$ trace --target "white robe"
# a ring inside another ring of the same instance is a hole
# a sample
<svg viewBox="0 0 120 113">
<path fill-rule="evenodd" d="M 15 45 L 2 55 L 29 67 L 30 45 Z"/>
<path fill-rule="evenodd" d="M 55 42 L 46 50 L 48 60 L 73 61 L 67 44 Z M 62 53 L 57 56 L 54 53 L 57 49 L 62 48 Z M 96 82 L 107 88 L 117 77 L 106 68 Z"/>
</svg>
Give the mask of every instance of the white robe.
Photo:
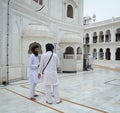
<svg viewBox="0 0 120 113">
<path fill-rule="evenodd" d="M 31 54 L 29 61 L 30 71 L 30 75 L 29 79 L 30 83 L 38 83 L 38 70 L 39 60 L 38 56 L 36 56 L 33 54 Z"/>
<path fill-rule="evenodd" d="M 53 53 L 53 55 L 49 63 L 44 71 L 44 75 L 42 75 L 43 77 L 43 81 L 44 85 L 57 85 L 58 83 L 57 66 L 58 68 L 59 64 L 59 59 L 57 55 L 58 54 Z M 52 52 L 49 51 L 45 53 L 41 56 L 40 68 L 39 66 L 38 73 L 42 73 L 43 68 L 45 67 L 52 53 Z"/>
</svg>

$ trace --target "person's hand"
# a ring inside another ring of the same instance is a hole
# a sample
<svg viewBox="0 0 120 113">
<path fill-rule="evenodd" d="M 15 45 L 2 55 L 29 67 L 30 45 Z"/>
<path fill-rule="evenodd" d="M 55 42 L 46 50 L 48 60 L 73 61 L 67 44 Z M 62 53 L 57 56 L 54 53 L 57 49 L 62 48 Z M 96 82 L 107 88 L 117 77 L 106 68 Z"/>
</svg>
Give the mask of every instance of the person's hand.
<svg viewBox="0 0 120 113">
<path fill-rule="evenodd" d="M 38 77 L 40 80 L 41 75 L 42 74 L 38 73 Z"/>
</svg>

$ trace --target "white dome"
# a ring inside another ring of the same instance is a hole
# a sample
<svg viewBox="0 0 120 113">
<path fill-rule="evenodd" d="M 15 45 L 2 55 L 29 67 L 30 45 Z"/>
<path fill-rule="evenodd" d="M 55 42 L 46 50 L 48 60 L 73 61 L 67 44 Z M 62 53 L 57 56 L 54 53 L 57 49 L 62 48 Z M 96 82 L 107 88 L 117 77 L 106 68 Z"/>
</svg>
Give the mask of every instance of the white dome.
<svg viewBox="0 0 120 113">
<path fill-rule="evenodd" d="M 62 38 L 61 39 L 60 43 L 82 43 L 81 38 L 79 34 L 74 34 L 70 33 L 72 34 L 64 34 Z"/>
</svg>

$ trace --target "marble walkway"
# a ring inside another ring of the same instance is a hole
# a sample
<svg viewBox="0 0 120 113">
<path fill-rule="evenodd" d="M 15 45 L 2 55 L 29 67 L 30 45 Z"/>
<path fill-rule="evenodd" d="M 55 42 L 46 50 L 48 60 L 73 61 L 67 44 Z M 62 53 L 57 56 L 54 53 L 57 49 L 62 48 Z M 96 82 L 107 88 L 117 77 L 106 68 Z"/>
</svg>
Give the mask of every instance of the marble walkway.
<svg viewBox="0 0 120 113">
<path fill-rule="evenodd" d="M 7 86 L 1 86 L 0 89 L 0 113 L 120 113 L 120 72 L 113 70 L 102 68 L 96 68 L 92 71 L 87 71 L 81 72 L 74 74 L 59 74 L 60 82 L 59 86 L 60 90 L 60 94 L 63 101 L 61 104 L 55 104 L 54 101 L 52 105 L 50 105 L 45 103 L 45 97 L 44 88 L 42 83 L 39 83 L 36 88 L 36 93 L 40 95 L 36 99 L 38 100 L 34 101 L 29 100 L 29 84 L 27 80 L 11 83 Z"/>
</svg>

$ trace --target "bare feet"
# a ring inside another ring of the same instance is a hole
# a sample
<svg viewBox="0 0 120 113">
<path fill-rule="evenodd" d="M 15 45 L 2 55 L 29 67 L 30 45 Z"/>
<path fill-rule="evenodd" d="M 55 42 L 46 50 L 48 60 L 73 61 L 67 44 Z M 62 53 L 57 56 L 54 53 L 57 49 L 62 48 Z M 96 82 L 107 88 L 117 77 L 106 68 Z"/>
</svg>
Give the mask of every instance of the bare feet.
<svg viewBox="0 0 120 113">
<path fill-rule="evenodd" d="M 52 102 L 50 103 L 47 101 L 46 102 L 47 104 L 52 104 Z"/>
<path fill-rule="evenodd" d="M 33 101 L 37 100 L 33 97 L 31 98 L 29 99 Z"/>
<path fill-rule="evenodd" d="M 58 104 L 62 103 L 62 101 L 61 99 L 59 102 L 56 103 Z"/>
</svg>

